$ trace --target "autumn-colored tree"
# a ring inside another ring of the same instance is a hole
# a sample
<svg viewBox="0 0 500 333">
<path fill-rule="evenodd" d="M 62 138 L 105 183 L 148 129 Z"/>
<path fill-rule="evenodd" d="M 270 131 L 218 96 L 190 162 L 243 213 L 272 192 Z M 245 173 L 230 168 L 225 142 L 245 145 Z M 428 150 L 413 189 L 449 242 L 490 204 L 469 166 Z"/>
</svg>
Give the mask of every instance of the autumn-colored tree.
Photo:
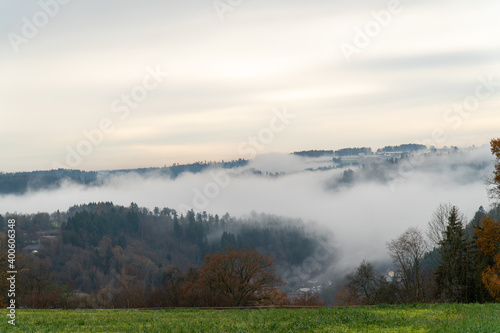
<svg viewBox="0 0 500 333">
<path fill-rule="evenodd" d="M 191 279 L 183 288 L 186 294 L 196 303 L 191 305 L 218 307 L 241 306 L 251 306 L 264 304 L 276 297 L 276 286 L 282 284 L 281 279 L 276 277 L 273 268 L 274 258 L 259 254 L 256 249 L 245 248 L 240 250 L 227 250 L 218 253 L 206 255 L 204 264 L 198 274 L 194 274 L 195 280 Z"/>
<path fill-rule="evenodd" d="M 500 301 L 500 254 L 497 254 L 494 258 L 496 262 L 494 266 L 488 267 L 484 270 L 482 276 L 483 282 L 486 288 L 490 294 L 496 301 Z"/>
<path fill-rule="evenodd" d="M 482 281 L 485 287 L 493 298 L 498 301 L 500 301 L 500 255 L 499 251 L 500 245 L 500 222 L 495 221 L 490 218 L 486 218 L 482 220 L 481 225 L 475 232 L 477 236 L 477 244 L 484 255 L 493 258 L 493 264 L 485 268 L 482 273 Z M 500 199 L 500 138 L 491 140 L 491 152 L 496 158 L 495 168 L 493 177 L 489 182 L 491 186 L 490 191 L 491 198 Z"/>
<path fill-rule="evenodd" d="M 483 219 L 481 223 L 483 227 L 475 231 L 478 238 L 477 242 L 481 250 L 485 255 L 490 256 L 494 256 L 500 244 L 500 223 L 494 221 L 490 218 L 486 217 L 488 218 Z"/>
<path fill-rule="evenodd" d="M 477 242 L 479 247 L 483 254 L 489 257 L 493 257 L 495 264 L 485 268 L 482 274 L 482 279 L 483 283 L 490 294 L 493 297 L 498 301 L 500 301 L 500 255 L 498 252 L 500 245 L 500 222 L 496 222 L 489 218 L 484 218 L 481 223 L 481 228 L 478 228 L 475 232 L 477 236 Z"/>
</svg>

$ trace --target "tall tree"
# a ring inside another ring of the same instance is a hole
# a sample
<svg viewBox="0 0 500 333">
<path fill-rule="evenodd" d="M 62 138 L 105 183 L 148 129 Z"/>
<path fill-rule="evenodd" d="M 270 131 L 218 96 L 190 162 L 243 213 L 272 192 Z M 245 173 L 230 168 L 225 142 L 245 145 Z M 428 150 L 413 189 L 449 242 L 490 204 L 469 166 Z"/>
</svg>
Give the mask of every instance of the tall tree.
<svg viewBox="0 0 500 333">
<path fill-rule="evenodd" d="M 486 217 L 482 222 L 482 228 L 475 231 L 478 237 L 477 242 L 483 254 L 493 259 L 493 264 L 485 268 L 482 273 L 482 280 L 490 295 L 498 301 L 500 301 L 500 255 L 499 251 L 500 245 L 500 223 Z"/>
<path fill-rule="evenodd" d="M 477 242 L 482 252 L 487 256 L 493 259 L 493 264 L 485 268 L 482 274 L 482 279 L 484 284 L 490 295 L 500 302 L 500 223 L 489 218 L 487 218 L 482 221 L 482 228 L 476 231 L 478 237 Z M 500 138 L 491 140 L 491 151 L 496 159 L 495 168 L 493 178 L 488 182 L 491 186 L 489 190 L 491 198 L 498 200 L 500 200 Z"/>
<path fill-rule="evenodd" d="M 423 278 L 422 263 L 428 249 L 428 244 L 420 230 L 414 227 L 410 228 L 397 238 L 387 243 L 388 250 L 391 257 L 398 268 L 397 272 L 402 282 L 403 299 L 410 302 L 421 301 L 425 300 L 423 284 Z"/>
<path fill-rule="evenodd" d="M 441 298 L 447 301 L 467 301 L 467 294 L 469 266 L 468 245 L 462 220 L 458 208 L 453 206 L 450 212 L 444 236 L 440 244 L 439 252 L 440 256 L 439 260 L 440 264 L 436 272 L 436 278 Z"/>
</svg>

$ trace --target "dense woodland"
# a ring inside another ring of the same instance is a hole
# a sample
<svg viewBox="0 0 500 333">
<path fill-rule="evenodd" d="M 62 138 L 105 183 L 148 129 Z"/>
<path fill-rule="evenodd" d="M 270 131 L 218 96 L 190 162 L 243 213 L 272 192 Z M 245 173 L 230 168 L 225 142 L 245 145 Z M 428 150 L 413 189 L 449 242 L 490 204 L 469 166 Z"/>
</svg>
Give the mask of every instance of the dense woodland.
<svg viewBox="0 0 500 333">
<path fill-rule="evenodd" d="M 300 220 L 286 219 L 274 216 L 253 214 L 246 219 L 236 219 L 227 215 L 221 216 L 191 211 L 184 215 L 168 208 L 149 210 L 132 203 L 129 207 L 117 206 L 109 202 L 83 205 L 71 207 L 67 212 L 43 213 L 28 215 L 9 215 L 8 219 L 16 219 L 16 244 L 23 254 L 24 269 L 20 275 L 21 302 L 26 299 L 26 306 L 44 306 L 50 303 L 55 287 L 61 294 L 88 295 L 85 306 L 131 306 L 123 303 L 112 303 L 111 299 L 119 296 L 123 290 L 114 285 L 129 275 L 133 281 L 126 288 L 133 286 L 134 298 L 142 300 L 135 305 L 146 306 L 153 290 L 164 287 L 165 277 L 175 270 L 176 274 L 191 274 L 205 262 L 206 255 L 220 252 L 224 250 L 250 248 L 272 257 L 276 262 L 273 268 L 278 270 L 279 276 L 284 275 L 294 267 L 302 264 L 319 247 L 319 242 L 329 243 L 329 234 L 325 231 L 310 232 Z M 111 287 L 115 288 L 108 303 L 95 298 Z M 0 223 L 3 233 L 7 231 L 7 218 L 0 216 Z M 327 268 L 326 264 L 312 269 L 318 275 Z M 327 264 L 334 260 L 333 254 Z"/>
<path fill-rule="evenodd" d="M 377 271 L 374 264 L 362 262 L 357 269 L 342 280 L 329 275 L 336 262 L 337 253 L 333 253 L 307 277 L 324 276 L 312 290 L 309 278 L 294 283 L 298 276 L 288 273 L 307 266 L 306 262 L 315 256 L 315 251 L 329 241 L 326 231 L 306 232 L 310 228 L 298 220 L 289 220 L 273 216 L 254 214 L 247 219 L 234 219 L 227 214 L 222 216 L 190 212 L 179 216 L 176 211 L 167 208 L 150 211 L 132 204 L 128 207 L 118 206 L 108 203 L 93 203 L 73 207 L 66 212 L 8 216 L 17 220 L 17 245 L 22 253 L 17 260 L 21 268 L 18 283 L 20 304 L 31 307 L 126 307 L 211 306 L 234 306 L 276 303 L 281 304 L 316 304 L 343 305 L 421 302 L 488 302 L 496 300 L 483 281 L 484 270 L 495 265 L 495 256 L 500 240 L 500 228 L 493 221 L 500 221 L 500 205 L 487 212 L 481 206 L 472 220 L 467 223 L 456 207 L 450 204 L 440 205 L 429 224 L 428 239 L 435 240 L 431 246 L 422 231 L 412 228 L 398 238 L 387 243 L 389 252 L 394 259 L 392 274 Z M 273 274 L 271 291 L 267 291 L 267 303 L 260 299 L 254 302 L 231 301 L 229 297 L 206 297 L 199 287 L 207 256 L 229 254 L 231 250 L 242 250 L 255 249 L 256 253 L 266 258 Z M 484 232 L 496 245 L 487 253 L 483 252 L 479 241 Z M 7 220 L 0 216 L 1 231 L 6 232 Z M 487 234 L 498 232 L 497 238 Z M 187 300 L 180 296 L 190 294 Z"/>
</svg>

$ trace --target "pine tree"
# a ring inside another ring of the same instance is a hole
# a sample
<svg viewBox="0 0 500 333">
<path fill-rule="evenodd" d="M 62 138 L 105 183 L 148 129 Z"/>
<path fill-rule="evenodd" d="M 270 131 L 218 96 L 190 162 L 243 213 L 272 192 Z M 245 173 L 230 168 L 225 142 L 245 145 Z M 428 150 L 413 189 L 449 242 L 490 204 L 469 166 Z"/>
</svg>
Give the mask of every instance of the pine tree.
<svg viewBox="0 0 500 333">
<path fill-rule="evenodd" d="M 459 217 L 458 209 L 454 206 L 451 210 L 443 240 L 440 243 L 441 251 L 440 265 L 436 271 L 436 280 L 441 298 L 447 301 L 467 302 L 468 272 L 468 249 L 466 236 L 462 221 Z"/>
</svg>

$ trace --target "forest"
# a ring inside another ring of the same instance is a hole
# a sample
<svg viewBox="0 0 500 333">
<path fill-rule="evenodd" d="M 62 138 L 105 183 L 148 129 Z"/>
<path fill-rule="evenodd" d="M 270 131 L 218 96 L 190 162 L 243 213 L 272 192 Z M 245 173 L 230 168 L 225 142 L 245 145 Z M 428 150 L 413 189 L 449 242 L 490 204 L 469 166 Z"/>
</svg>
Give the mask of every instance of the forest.
<svg viewBox="0 0 500 333">
<path fill-rule="evenodd" d="M 130 299 L 126 304 L 117 302 L 115 298 L 121 296 L 124 288 L 133 290 L 136 306 L 149 306 L 147 300 L 151 298 L 154 290 L 164 288 L 165 278 L 171 275 L 191 274 L 202 266 L 207 255 L 230 249 L 251 249 L 270 256 L 278 272 L 285 273 L 301 263 L 313 254 L 320 242 L 329 243 L 327 232 L 309 232 L 302 221 L 254 213 L 247 219 L 236 219 L 227 214 L 221 216 L 189 211 L 184 215 L 168 208 L 156 208 L 152 211 L 132 203 L 128 208 L 107 203 L 93 203 L 71 207 L 67 212 L 44 213 L 21 215 L 0 216 L 1 231 L 7 233 L 7 219 L 15 219 L 17 231 L 16 244 L 23 257 L 16 259 L 24 265 L 19 276 L 20 302 L 29 307 L 51 307 L 64 301 L 63 295 L 79 295 L 77 304 L 88 307 L 131 306 Z M 106 302 L 97 297 L 110 289 L 114 290 Z M 314 267 L 314 273 L 318 274 L 328 267 Z M 120 284 L 129 279 L 125 287 Z"/>
</svg>

